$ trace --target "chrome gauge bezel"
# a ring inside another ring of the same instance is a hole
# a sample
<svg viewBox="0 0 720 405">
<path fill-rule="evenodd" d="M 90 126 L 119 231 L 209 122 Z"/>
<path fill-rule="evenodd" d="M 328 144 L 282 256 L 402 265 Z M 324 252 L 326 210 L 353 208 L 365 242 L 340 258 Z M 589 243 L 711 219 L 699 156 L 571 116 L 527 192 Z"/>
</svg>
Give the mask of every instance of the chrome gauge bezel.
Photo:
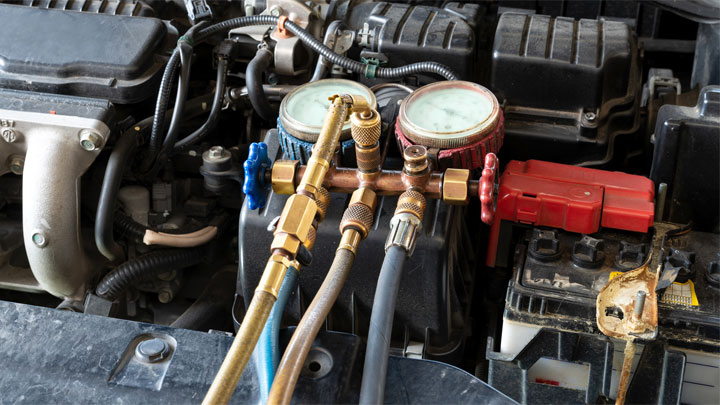
<svg viewBox="0 0 720 405">
<path fill-rule="evenodd" d="M 464 81 L 443 81 L 429 84 L 416 90 L 405 98 L 401 104 L 398 119 L 399 128 L 404 136 L 414 143 L 436 148 L 447 149 L 462 147 L 473 144 L 495 130 L 500 116 L 500 106 L 494 94 L 485 87 L 475 83 Z M 416 100 L 438 90 L 456 88 L 468 89 L 477 92 L 490 101 L 492 105 L 490 113 L 473 125 L 458 131 L 431 131 L 414 124 L 408 116 L 408 107 Z"/>
<path fill-rule="evenodd" d="M 279 115 L 280 121 L 283 127 L 290 135 L 307 142 L 316 142 L 321 130 L 322 125 L 312 125 L 304 123 L 295 117 L 291 116 L 288 110 L 288 104 L 293 102 L 293 98 L 309 87 L 321 85 L 327 86 L 335 84 L 339 87 L 353 87 L 357 89 L 356 94 L 366 97 L 370 105 L 376 110 L 377 104 L 376 98 L 372 90 L 360 83 L 354 81 L 343 79 L 324 79 L 313 82 L 307 83 L 298 87 L 286 95 L 281 102 Z M 350 128 L 351 126 L 349 118 L 345 124 L 340 138 L 341 142 L 351 137 Z M 337 92 L 329 92 L 328 97 L 339 93 Z M 328 107 L 331 105 L 328 100 Z"/>
</svg>

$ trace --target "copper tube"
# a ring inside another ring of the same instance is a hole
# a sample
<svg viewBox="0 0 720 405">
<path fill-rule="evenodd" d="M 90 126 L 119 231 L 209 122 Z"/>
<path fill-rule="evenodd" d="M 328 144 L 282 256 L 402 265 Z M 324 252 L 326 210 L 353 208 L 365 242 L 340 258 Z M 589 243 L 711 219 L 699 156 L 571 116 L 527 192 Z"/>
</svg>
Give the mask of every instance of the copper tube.
<svg viewBox="0 0 720 405">
<path fill-rule="evenodd" d="M 402 171 L 383 170 L 373 179 L 369 176 L 365 176 L 365 181 L 361 180 L 360 172 L 356 169 L 352 168 L 331 168 L 325 176 L 324 186 L 331 192 L 339 192 L 350 193 L 362 186 L 374 187 L 378 194 L 383 195 L 399 195 L 407 190 L 408 186 L 403 180 Z M 439 172 L 432 172 L 424 186 L 424 195 L 428 198 L 438 199 L 442 197 L 442 179 L 443 173 Z M 307 166 L 299 166 L 297 172 L 296 179 L 302 177 Z"/>
<path fill-rule="evenodd" d="M 316 336 L 322 327 L 346 280 L 353 263 L 355 255 L 344 247 L 337 250 L 334 260 L 326 277 L 294 333 L 284 353 L 270 391 L 268 404 L 289 404 L 300 373 Z M 344 232 L 357 232 L 351 228 Z M 359 242 L 359 237 L 351 239 Z"/>
<path fill-rule="evenodd" d="M 215 378 L 202 403 L 206 405 L 225 404 L 229 402 L 248 361 L 254 349 L 276 299 L 273 295 L 263 291 L 256 291 L 238 332 Z"/>
</svg>

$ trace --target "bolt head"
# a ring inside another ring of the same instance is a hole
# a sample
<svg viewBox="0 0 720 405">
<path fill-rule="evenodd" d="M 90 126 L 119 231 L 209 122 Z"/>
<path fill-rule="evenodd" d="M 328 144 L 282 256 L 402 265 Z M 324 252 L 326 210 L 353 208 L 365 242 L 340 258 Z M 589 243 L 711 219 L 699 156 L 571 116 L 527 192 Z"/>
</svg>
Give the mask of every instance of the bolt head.
<svg viewBox="0 0 720 405">
<path fill-rule="evenodd" d="M 10 170 L 13 174 L 17 175 L 21 175 L 23 174 L 24 166 L 24 158 L 17 156 L 11 158 L 10 165 Z"/>
<path fill-rule="evenodd" d="M 41 248 L 46 246 L 48 242 L 47 238 L 43 232 L 38 231 L 32 234 L 31 238 L 33 242 L 36 246 Z"/>
<path fill-rule="evenodd" d="M 87 151 L 94 151 L 98 149 L 102 146 L 102 142 L 103 140 L 101 136 L 97 133 L 85 130 L 81 132 L 80 137 L 80 144 L 83 149 Z"/>
<path fill-rule="evenodd" d="M 591 122 L 596 120 L 596 114 L 593 112 L 585 112 L 584 115 L 584 119 Z"/>
<path fill-rule="evenodd" d="M 273 6 L 270 10 L 270 14 L 273 16 L 278 17 L 282 14 L 282 9 L 278 6 Z"/>
<path fill-rule="evenodd" d="M 221 146 L 214 146 L 210 148 L 208 152 L 208 156 L 211 158 L 222 158 L 224 153 L 224 148 Z"/>
<path fill-rule="evenodd" d="M 170 348 L 168 344 L 165 340 L 157 338 L 154 338 L 142 341 L 137 346 L 135 352 L 135 356 L 141 361 L 148 363 L 158 362 L 166 358 L 170 353 Z"/>
<path fill-rule="evenodd" d="M 173 296 L 172 291 L 166 289 L 162 289 L 158 294 L 158 300 L 162 303 L 168 303 L 172 301 L 173 300 Z"/>
<path fill-rule="evenodd" d="M 15 142 L 17 140 L 17 136 L 16 132 L 12 129 L 8 128 L 4 128 L 0 133 L 0 135 L 6 142 L 11 143 Z"/>
</svg>

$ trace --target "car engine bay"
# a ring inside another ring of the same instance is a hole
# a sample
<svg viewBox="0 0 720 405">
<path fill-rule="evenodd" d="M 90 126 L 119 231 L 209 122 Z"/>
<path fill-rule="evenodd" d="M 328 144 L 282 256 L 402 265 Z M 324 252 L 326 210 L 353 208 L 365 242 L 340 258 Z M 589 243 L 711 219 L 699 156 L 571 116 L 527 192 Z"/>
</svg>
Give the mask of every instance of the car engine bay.
<svg viewBox="0 0 720 405">
<path fill-rule="evenodd" d="M 0 0 L 0 273 L 1 403 L 475 403 L 720 403 L 720 4 L 711 0 L 490 0 L 481 2 L 334 0 L 82 0 Z"/>
</svg>

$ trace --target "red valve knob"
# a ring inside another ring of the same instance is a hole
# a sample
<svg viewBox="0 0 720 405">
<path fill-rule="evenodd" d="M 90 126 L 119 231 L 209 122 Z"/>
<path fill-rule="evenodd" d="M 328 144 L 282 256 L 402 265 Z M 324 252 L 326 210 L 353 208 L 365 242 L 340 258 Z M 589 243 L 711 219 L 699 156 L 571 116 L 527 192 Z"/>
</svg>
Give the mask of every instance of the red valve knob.
<svg viewBox="0 0 720 405">
<path fill-rule="evenodd" d="M 489 153 L 485 155 L 484 164 L 484 168 L 480 180 L 479 190 L 478 192 L 481 203 L 481 218 L 483 222 L 489 225 L 493 225 L 495 211 L 494 196 L 496 173 L 499 163 L 497 156 L 493 153 Z"/>
</svg>

